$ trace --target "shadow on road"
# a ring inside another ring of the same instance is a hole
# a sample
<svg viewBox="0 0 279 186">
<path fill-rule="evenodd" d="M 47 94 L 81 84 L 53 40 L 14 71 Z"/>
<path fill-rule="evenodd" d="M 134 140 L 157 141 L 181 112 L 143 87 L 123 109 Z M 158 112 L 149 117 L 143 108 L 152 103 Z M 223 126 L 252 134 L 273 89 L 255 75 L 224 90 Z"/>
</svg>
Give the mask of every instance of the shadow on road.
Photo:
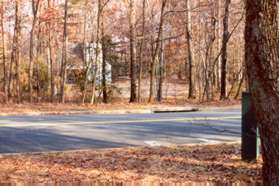
<svg viewBox="0 0 279 186">
<path fill-rule="evenodd" d="M 132 146 L 124 143 L 118 143 L 111 141 L 106 141 L 94 139 L 90 139 L 78 137 L 59 134 L 54 131 L 46 129 L 38 129 L 34 130 L 30 129 L 15 128 L 5 127 L 0 127 L 0 153 L 8 153 L 31 152 L 54 151 L 72 150 L 92 148 L 114 148 L 126 146 Z"/>
</svg>

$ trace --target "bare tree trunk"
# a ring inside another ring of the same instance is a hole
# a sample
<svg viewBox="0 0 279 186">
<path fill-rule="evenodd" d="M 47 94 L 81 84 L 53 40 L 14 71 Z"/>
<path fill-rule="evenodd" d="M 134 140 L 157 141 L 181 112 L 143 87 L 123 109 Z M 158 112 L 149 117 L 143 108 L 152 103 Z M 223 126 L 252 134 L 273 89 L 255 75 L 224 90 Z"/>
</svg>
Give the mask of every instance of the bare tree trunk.
<svg viewBox="0 0 279 186">
<path fill-rule="evenodd" d="M 217 8 L 218 24 L 217 33 L 218 41 L 217 46 L 218 44 L 218 48 L 217 50 L 218 52 L 222 50 L 222 36 L 221 38 L 222 31 L 221 27 L 222 23 L 222 4 L 223 0 L 216 0 L 217 2 Z M 218 91 L 220 91 L 221 87 L 220 88 L 221 80 L 220 82 L 221 77 L 220 79 L 221 73 L 221 65 L 222 61 L 220 56 L 218 56 L 216 67 L 216 73 L 217 77 L 216 75 L 217 87 Z"/>
<path fill-rule="evenodd" d="M 64 9 L 64 21 L 63 38 L 63 43 L 62 56 L 61 73 L 61 86 L 60 97 L 61 95 L 60 101 L 61 103 L 65 103 L 65 88 L 66 76 L 67 58 L 67 44 L 68 36 L 67 31 L 68 13 L 68 0 L 65 0 Z"/>
<path fill-rule="evenodd" d="M 96 40 L 95 57 L 95 62 L 94 60 L 95 66 L 93 64 L 94 72 L 93 78 L 92 91 L 91 100 L 91 104 L 94 104 L 95 101 L 96 87 L 97 74 L 99 66 L 100 65 L 98 59 L 99 61 L 100 48 L 99 50 L 100 38 L 100 26 L 103 14 L 103 11 L 104 9 L 110 1 L 111 0 L 102 1 L 104 0 L 98 0 L 98 4 L 97 21 L 97 25 L 96 32 L 97 30 L 96 36 Z"/>
<path fill-rule="evenodd" d="M 149 102 L 152 102 L 154 98 L 154 87 L 156 68 L 156 62 L 158 59 L 158 54 L 160 47 L 160 40 L 163 28 L 164 21 L 164 17 L 165 9 L 167 2 L 167 0 L 163 0 L 162 2 L 161 9 L 160 21 L 159 25 L 159 29 L 158 34 L 156 40 L 154 53 L 152 57 L 151 65 L 150 76 L 150 89 Z"/>
<path fill-rule="evenodd" d="M 2 49 L 1 47 L 3 66 L 3 83 L 4 97 L 4 101 L 7 102 L 8 100 L 7 82 L 7 77 L 6 60 L 6 55 L 5 42 L 5 38 L 4 21 L 4 3 L 2 0 L 1 5 L 1 10 L 0 8 L 1 16 L 1 41 Z"/>
<path fill-rule="evenodd" d="M 211 18 L 210 31 L 209 33 L 205 33 L 205 38 L 208 38 L 208 40 L 206 48 L 204 66 L 204 83 L 205 81 L 204 87 L 204 91 L 202 97 L 202 101 L 204 101 L 204 98 L 206 94 L 207 101 L 209 101 L 213 98 L 212 82 L 212 75 L 214 72 L 214 62 L 212 58 L 213 54 L 213 46 L 216 38 L 215 34 L 216 28 L 216 20 L 214 17 L 214 15 L 212 11 L 211 13 L 212 17 Z"/>
<path fill-rule="evenodd" d="M 35 28 L 37 21 L 37 15 L 40 3 L 40 0 L 34 1 L 36 0 L 32 0 L 32 10 L 33 16 L 32 27 L 30 33 L 30 41 L 29 58 L 29 72 L 28 76 L 29 80 L 28 79 L 29 95 L 29 100 L 32 104 L 33 100 L 33 92 L 32 94 L 33 89 L 33 85 L 32 81 L 33 77 L 33 69 L 34 51 L 34 34 Z"/>
<path fill-rule="evenodd" d="M 129 0 L 129 23 L 130 41 L 130 88 L 130 102 L 136 102 L 136 71 L 135 67 L 136 59 L 136 45 L 135 20 L 135 15 L 134 0 Z"/>
<path fill-rule="evenodd" d="M 204 88 L 202 96 L 202 101 L 204 101 L 206 95 L 207 101 L 209 101 L 209 97 L 210 81 L 210 74 L 209 70 L 210 71 L 209 61 L 210 49 L 212 44 L 210 41 L 208 45 L 206 48 L 205 56 L 204 67 Z"/>
<path fill-rule="evenodd" d="M 86 103 L 85 102 L 87 90 L 88 81 L 89 65 L 87 59 L 87 42 L 86 38 L 87 30 L 86 28 L 87 24 L 87 10 L 88 0 L 86 0 L 84 6 L 84 22 L 83 35 L 84 33 L 83 40 L 83 60 L 85 61 L 83 61 L 86 68 L 85 71 L 84 78 L 84 82 L 83 87 L 84 85 L 83 89 L 84 88 L 82 95 L 82 104 Z"/>
<path fill-rule="evenodd" d="M 19 52 L 17 52 L 15 64 L 16 64 L 16 72 L 15 76 L 16 80 L 16 89 L 17 103 L 19 104 L 21 102 L 21 98 L 20 85 L 20 56 Z"/>
<path fill-rule="evenodd" d="M 186 75 L 188 72 L 188 81 L 189 85 L 188 90 L 188 98 L 191 99 L 195 98 L 195 91 L 193 77 L 194 73 L 193 72 L 193 57 L 192 48 L 191 24 L 191 10 L 190 0 L 185 0 L 186 8 L 187 9 L 186 12 L 186 33 L 187 49 L 186 67 L 187 70 L 188 68 Z"/>
<path fill-rule="evenodd" d="M 14 46 L 13 44 L 12 51 L 11 56 L 11 60 L 9 65 L 9 69 L 8 84 L 8 101 L 10 100 L 13 95 L 12 94 L 12 89 L 13 73 L 13 67 L 14 59 L 14 55 L 15 49 L 14 51 Z M 14 40 L 15 36 L 13 39 L 13 43 L 15 43 L 14 42 L 15 38 Z"/>
<path fill-rule="evenodd" d="M 48 29 L 48 48 L 50 68 L 50 84 L 51 100 L 52 104 L 55 100 L 55 92 L 54 88 L 55 90 L 54 73 L 54 60 L 55 62 L 53 55 L 54 55 L 53 50 L 52 39 L 53 41 L 52 34 L 51 30 L 53 25 L 52 25 L 53 23 L 51 19 L 50 21 L 47 25 Z M 48 0 L 48 8 L 51 8 L 52 6 L 50 0 Z"/>
<path fill-rule="evenodd" d="M 21 30 L 20 25 L 20 15 L 21 17 L 20 8 L 20 0 L 17 0 L 16 3 L 16 19 L 15 29 L 16 37 L 15 50 L 15 55 L 16 73 L 16 87 L 17 103 L 20 103 L 21 99 L 20 84 L 20 53 L 19 49 L 20 41 L 20 34 Z"/>
<path fill-rule="evenodd" d="M 279 102 L 278 83 L 272 74 L 276 72 L 274 68 L 279 62 L 279 31 L 278 33 L 279 6 L 278 1 L 270 0 L 246 0 L 246 11 L 245 46 L 246 50 L 245 52 L 246 68 L 248 76 L 249 87 L 252 94 L 253 102 L 256 113 L 260 133 L 263 159 L 263 170 L 262 174 L 263 178 L 263 185 L 268 186 L 279 186 L 279 149 L 278 151 L 279 143 Z"/>
<path fill-rule="evenodd" d="M 229 32 L 228 28 L 229 20 L 229 9 L 231 1 L 232 0 L 226 0 L 225 3 L 225 13 L 223 21 L 223 34 L 222 47 L 221 64 L 221 93 L 220 98 L 221 100 L 226 99 L 226 90 L 227 86 L 226 83 L 227 77 L 226 79 L 227 73 L 227 45 L 229 38 Z"/>
<path fill-rule="evenodd" d="M 142 81 L 143 65 L 142 67 L 143 59 L 143 45 L 145 41 L 145 14 L 146 4 L 146 0 L 142 0 L 143 5 L 142 10 L 142 30 L 141 37 L 142 37 L 140 42 L 139 57 L 139 69 L 138 86 L 138 102 L 141 102 L 141 87 Z"/>
<path fill-rule="evenodd" d="M 107 65 L 106 66 L 107 62 L 106 64 L 107 56 L 107 48 L 109 47 L 107 41 L 106 43 L 106 39 L 104 35 L 104 22 L 102 18 L 101 29 L 101 33 L 102 49 L 102 55 L 103 53 L 102 60 L 102 85 L 103 101 L 104 103 L 108 103 L 108 99 L 107 86 L 107 78 L 106 80 L 107 73 L 106 69 Z"/>
<path fill-rule="evenodd" d="M 158 83 L 157 100 L 159 102 L 161 102 L 163 98 L 163 91 L 164 75 L 164 47 L 163 34 L 163 30 L 161 36 L 160 41 L 161 39 L 160 44 L 160 49 L 159 66 L 159 73 Z"/>
<path fill-rule="evenodd" d="M 38 26 L 38 31 L 36 35 L 38 43 L 37 46 L 36 55 L 36 59 L 37 59 L 39 58 L 37 57 L 42 55 L 42 47 L 41 32 L 42 32 L 41 27 L 41 21 L 39 21 Z M 37 61 L 36 66 L 36 71 L 37 75 L 36 79 L 37 93 L 37 102 L 40 102 L 41 97 L 40 94 L 40 90 L 41 92 L 40 88 L 41 84 L 40 86 L 40 75 L 41 77 L 40 73 L 41 73 L 40 69 L 40 65 Z"/>
<path fill-rule="evenodd" d="M 94 105 L 92 104 L 94 104 L 96 100 L 95 101 L 96 97 L 96 84 L 97 76 L 96 78 L 97 68 L 98 68 L 97 65 L 94 67 L 94 70 L 93 80 L 92 87 L 92 92 L 90 104 Z M 94 63 L 97 64 L 96 62 Z"/>
<path fill-rule="evenodd" d="M 20 100 L 20 82 L 19 63 L 19 47 L 20 29 L 20 0 L 16 0 L 15 3 L 15 21 L 14 32 L 12 50 L 11 56 L 10 71 L 8 87 L 8 99 L 9 97 L 9 100 L 12 95 L 11 89 L 13 77 L 13 65 L 15 62 L 15 74 L 14 74 L 16 81 L 16 89 L 17 101 L 19 104 Z"/>
<path fill-rule="evenodd" d="M 97 21 L 97 25 L 96 32 L 97 30 L 96 37 L 96 42 L 95 55 L 95 59 L 94 61 L 95 65 L 93 65 L 94 71 L 93 79 L 92 90 L 91 100 L 91 104 L 94 104 L 95 100 L 96 89 L 96 85 L 98 66 L 99 66 L 98 64 L 100 49 L 99 51 L 100 35 L 100 27 L 102 12 L 102 0 L 98 0 L 98 6 Z"/>
</svg>

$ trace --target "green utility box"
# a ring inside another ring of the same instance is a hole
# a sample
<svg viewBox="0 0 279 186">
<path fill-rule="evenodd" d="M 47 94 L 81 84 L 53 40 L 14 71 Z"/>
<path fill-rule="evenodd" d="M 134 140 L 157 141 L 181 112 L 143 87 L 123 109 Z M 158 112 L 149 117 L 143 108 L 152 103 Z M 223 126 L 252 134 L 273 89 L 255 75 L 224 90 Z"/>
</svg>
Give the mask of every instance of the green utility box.
<svg viewBox="0 0 279 186">
<path fill-rule="evenodd" d="M 255 113 L 253 107 L 250 93 L 244 92 L 242 95 L 242 146 L 241 144 L 242 152 L 242 160 L 247 161 L 255 161 L 259 157 L 260 151 L 260 144 L 259 135 Z"/>
</svg>

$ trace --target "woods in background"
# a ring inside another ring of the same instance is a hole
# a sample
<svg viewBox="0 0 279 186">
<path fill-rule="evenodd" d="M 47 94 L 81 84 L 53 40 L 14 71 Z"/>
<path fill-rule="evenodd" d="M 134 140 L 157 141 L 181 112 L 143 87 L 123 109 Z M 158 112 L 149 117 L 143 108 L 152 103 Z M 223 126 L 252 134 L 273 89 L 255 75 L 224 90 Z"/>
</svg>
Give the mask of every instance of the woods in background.
<svg viewBox="0 0 279 186">
<path fill-rule="evenodd" d="M 131 0 L 8 0 L 1 0 L 0 17 L 0 28 L 1 94 L 1 102 L 14 102 L 19 103 L 24 101 L 35 102 L 76 102 L 93 104 L 99 101 L 107 103 L 113 98 L 124 95 L 114 93 L 121 91 L 122 85 L 116 82 L 125 80 L 129 82 L 129 102 L 160 102 L 171 97 L 166 92 L 167 86 L 170 82 L 183 87 L 184 93 L 180 95 L 179 99 L 195 99 L 199 101 L 209 101 L 219 99 L 237 99 L 246 85 L 245 70 L 243 63 L 244 55 L 244 6 L 241 0 Z"/>
</svg>

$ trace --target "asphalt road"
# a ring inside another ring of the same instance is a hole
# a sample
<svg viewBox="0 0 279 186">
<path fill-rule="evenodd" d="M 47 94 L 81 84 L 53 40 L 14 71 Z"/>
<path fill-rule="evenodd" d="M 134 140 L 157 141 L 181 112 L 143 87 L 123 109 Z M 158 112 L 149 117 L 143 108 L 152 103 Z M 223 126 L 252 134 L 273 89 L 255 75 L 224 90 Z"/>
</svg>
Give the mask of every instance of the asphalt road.
<svg viewBox="0 0 279 186">
<path fill-rule="evenodd" d="M 86 149 L 97 148 L 109 148 L 133 146 L 152 146 L 178 144 L 191 144 L 227 142 L 235 142 L 240 140 L 241 130 L 241 114 L 239 109 L 230 109 L 228 110 L 204 112 L 180 113 L 137 114 L 133 114 L 88 115 L 55 116 L 14 116 L 0 117 L 0 153 L 36 152 Z"/>
</svg>

